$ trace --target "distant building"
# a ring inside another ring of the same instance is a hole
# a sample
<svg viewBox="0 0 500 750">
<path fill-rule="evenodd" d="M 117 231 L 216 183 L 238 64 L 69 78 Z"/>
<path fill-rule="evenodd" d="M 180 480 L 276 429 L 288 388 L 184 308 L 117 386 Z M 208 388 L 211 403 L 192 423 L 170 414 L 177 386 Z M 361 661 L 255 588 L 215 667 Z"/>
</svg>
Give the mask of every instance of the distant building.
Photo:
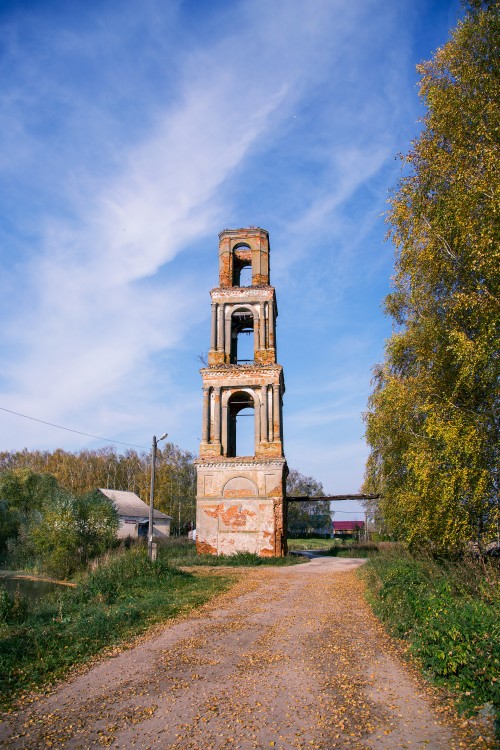
<svg viewBox="0 0 500 750">
<path fill-rule="evenodd" d="M 365 525 L 364 521 L 354 521 L 347 520 L 343 521 L 333 521 L 333 536 L 342 535 L 354 535 L 358 533 L 364 529 Z"/>
<path fill-rule="evenodd" d="M 118 513 L 120 524 L 117 534 L 118 539 L 128 537 L 137 538 L 142 537 L 147 538 L 149 529 L 149 506 L 144 502 L 133 492 L 110 489 L 99 488 L 99 492 L 112 501 Z M 155 538 L 162 538 L 170 536 L 171 517 L 155 509 L 153 515 L 153 534 Z"/>
</svg>

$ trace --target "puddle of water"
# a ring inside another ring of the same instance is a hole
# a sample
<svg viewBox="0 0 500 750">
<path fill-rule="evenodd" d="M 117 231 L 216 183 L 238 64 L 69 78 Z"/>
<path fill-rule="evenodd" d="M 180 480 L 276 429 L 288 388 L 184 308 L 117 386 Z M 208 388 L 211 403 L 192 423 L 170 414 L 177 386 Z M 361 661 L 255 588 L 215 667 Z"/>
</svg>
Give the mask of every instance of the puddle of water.
<svg viewBox="0 0 500 750">
<path fill-rule="evenodd" d="M 36 602 L 48 594 L 62 589 L 62 585 L 57 583 L 39 580 L 35 580 L 22 578 L 17 578 L 5 576 L 0 578 L 0 586 L 5 587 L 9 594 L 14 595 L 18 589 L 20 594 L 32 603 Z"/>
</svg>

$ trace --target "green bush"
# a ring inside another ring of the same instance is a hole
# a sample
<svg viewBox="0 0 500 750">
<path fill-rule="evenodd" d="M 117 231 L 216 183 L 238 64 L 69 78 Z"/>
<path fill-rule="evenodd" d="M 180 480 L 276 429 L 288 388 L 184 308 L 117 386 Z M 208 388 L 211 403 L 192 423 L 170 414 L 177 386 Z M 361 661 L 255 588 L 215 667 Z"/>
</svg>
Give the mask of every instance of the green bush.
<svg viewBox="0 0 500 750">
<path fill-rule="evenodd" d="M 362 572 L 369 584 L 369 599 L 377 615 L 386 623 L 393 634 L 408 641 L 412 652 L 418 659 L 427 675 L 459 696 L 459 707 L 466 711 L 473 711 L 488 703 L 493 703 L 500 718 L 500 592 L 498 571 L 477 561 L 464 561 L 452 563 L 399 555 L 381 555 L 371 559 Z"/>
<path fill-rule="evenodd" d="M 107 603 L 111 603 L 116 601 L 125 594 L 136 593 L 154 588 L 163 583 L 167 583 L 172 577 L 188 575 L 174 568 L 170 567 L 167 560 L 160 558 L 154 563 L 149 560 L 146 548 L 142 545 L 137 545 L 129 549 L 108 554 L 93 565 L 93 570 L 85 578 L 84 582 L 79 586 L 78 595 L 79 600 L 83 601 L 96 598 Z"/>
<path fill-rule="evenodd" d="M 111 501 L 96 490 L 80 497 L 74 497 L 63 490 L 51 496 L 38 513 L 32 514 L 24 532 L 26 544 L 33 549 L 43 571 L 55 577 L 68 578 L 87 564 L 89 560 L 103 553 L 114 544 L 119 523 L 117 512 Z"/>
<path fill-rule="evenodd" d="M 3 566 L 10 568 L 41 571 L 58 578 L 69 578 L 78 570 L 84 568 L 88 562 L 114 545 L 119 522 L 116 510 L 112 502 L 96 490 L 80 496 L 74 496 L 59 486 L 55 478 L 47 474 L 39 475 L 29 470 L 0 473 L 0 555 Z"/>
</svg>

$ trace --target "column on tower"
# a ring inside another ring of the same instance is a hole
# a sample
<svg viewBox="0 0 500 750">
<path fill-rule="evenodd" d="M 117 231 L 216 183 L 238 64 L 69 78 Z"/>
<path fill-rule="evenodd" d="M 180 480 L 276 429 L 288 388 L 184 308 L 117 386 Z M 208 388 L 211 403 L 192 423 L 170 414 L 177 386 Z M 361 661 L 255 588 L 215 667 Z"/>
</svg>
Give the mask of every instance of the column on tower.
<svg viewBox="0 0 500 750">
<path fill-rule="evenodd" d="M 261 300 L 259 307 L 259 320 L 260 324 L 259 329 L 259 349 L 266 349 L 266 342 L 265 340 L 266 336 L 265 313 L 265 303 Z"/>
<path fill-rule="evenodd" d="M 260 401 L 258 397 L 258 391 L 256 388 L 253 393 L 254 409 L 254 417 L 255 439 L 255 455 L 258 455 L 261 442 L 261 428 L 262 414 Z"/>
<path fill-rule="evenodd" d="M 214 404 L 213 402 L 214 410 L 214 425 L 212 443 L 220 444 L 221 440 L 221 386 L 214 386 L 213 390 L 214 398 Z"/>
<path fill-rule="evenodd" d="M 214 301 L 211 304 L 212 315 L 211 316 L 211 331 L 210 348 L 213 352 L 217 347 L 217 305 Z"/>
<path fill-rule="evenodd" d="M 272 388 L 273 390 L 273 441 L 276 442 L 280 440 L 281 432 L 281 409 L 280 388 L 279 384 L 273 384 Z"/>
<path fill-rule="evenodd" d="M 218 304 L 218 320 L 217 343 L 217 350 L 220 352 L 224 352 L 224 318 L 225 306 L 222 304 Z"/>
<path fill-rule="evenodd" d="M 203 388 L 203 408 L 202 431 L 202 442 L 207 444 L 210 440 L 210 388 L 205 386 Z"/>
<path fill-rule="evenodd" d="M 229 438 L 228 433 L 228 410 L 227 399 L 223 399 L 221 408 L 222 416 L 221 439 L 221 451 L 223 456 L 227 456 L 228 452 L 228 442 Z"/>
<path fill-rule="evenodd" d="M 275 319 L 274 302 L 272 298 L 269 302 L 268 311 L 268 324 L 269 328 L 268 341 L 268 348 L 275 348 Z"/>
<path fill-rule="evenodd" d="M 232 341 L 232 332 L 231 328 L 232 324 L 232 318 L 230 314 L 225 316 L 224 333 L 225 339 L 224 350 L 225 358 L 224 360 L 226 363 L 230 362 L 231 355 Z"/>
<path fill-rule="evenodd" d="M 267 410 L 268 406 L 268 396 L 267 398 L 268 386 L 266 385 L 262 385 L 260 394 L 261 398 L 260 409 L 261 418 L 260 431 L 260 442 L 267 442 L 268 434 L 268 414 Z"/>
<path fill-rule="evenodd" d="M 268 411 L 268 442 L 271 443 L 274 441 L 273 416 L 274 412 L 273 407 L 273 398 L 272 389 L 268 389 L 267 397 Z"/>
</svg>

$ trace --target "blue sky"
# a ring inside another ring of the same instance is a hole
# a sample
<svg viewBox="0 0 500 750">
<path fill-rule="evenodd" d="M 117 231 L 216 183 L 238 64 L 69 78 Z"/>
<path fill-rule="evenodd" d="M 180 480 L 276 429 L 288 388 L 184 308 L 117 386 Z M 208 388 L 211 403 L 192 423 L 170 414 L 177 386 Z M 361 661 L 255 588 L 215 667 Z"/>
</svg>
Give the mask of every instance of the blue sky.
<svg viewBox="0 0 500 750">
<path fill-rule="evenodd" d="M 392 247 L 384 241 L 387 192 L 400 174 L 396 153 L 406 151 L 422 113 L 417 95 L 415 65 L 444 43 L 461 12 L 458 0 L 354 0 L 157 0 L 93 2 L 78 0 L 3 0 L 0 6 L 1 81 L 0 118 L 0 353 L 0 407 L 89 433 L 148 447 L 152 436 L 166 431 L 175 443 L 196 453 L 201 430 L 201 385 L 197 355 L 209 348 L 210 289 L 217 284 L 218 231 L 255 224 L 270 231 L 271 279 L 278 293 L 278 359 L 285 369 L 285 449 L 289 465 L 322 481 L 329 494 L 358 491 L 366 457 L 361 414 L 367 405 L 372 365 L 381 359 L 390 324 L 380 309 L 392 272 Z M 105 443 L 0 412 L 0 449 L 98 448 Z"/>
</svg>

